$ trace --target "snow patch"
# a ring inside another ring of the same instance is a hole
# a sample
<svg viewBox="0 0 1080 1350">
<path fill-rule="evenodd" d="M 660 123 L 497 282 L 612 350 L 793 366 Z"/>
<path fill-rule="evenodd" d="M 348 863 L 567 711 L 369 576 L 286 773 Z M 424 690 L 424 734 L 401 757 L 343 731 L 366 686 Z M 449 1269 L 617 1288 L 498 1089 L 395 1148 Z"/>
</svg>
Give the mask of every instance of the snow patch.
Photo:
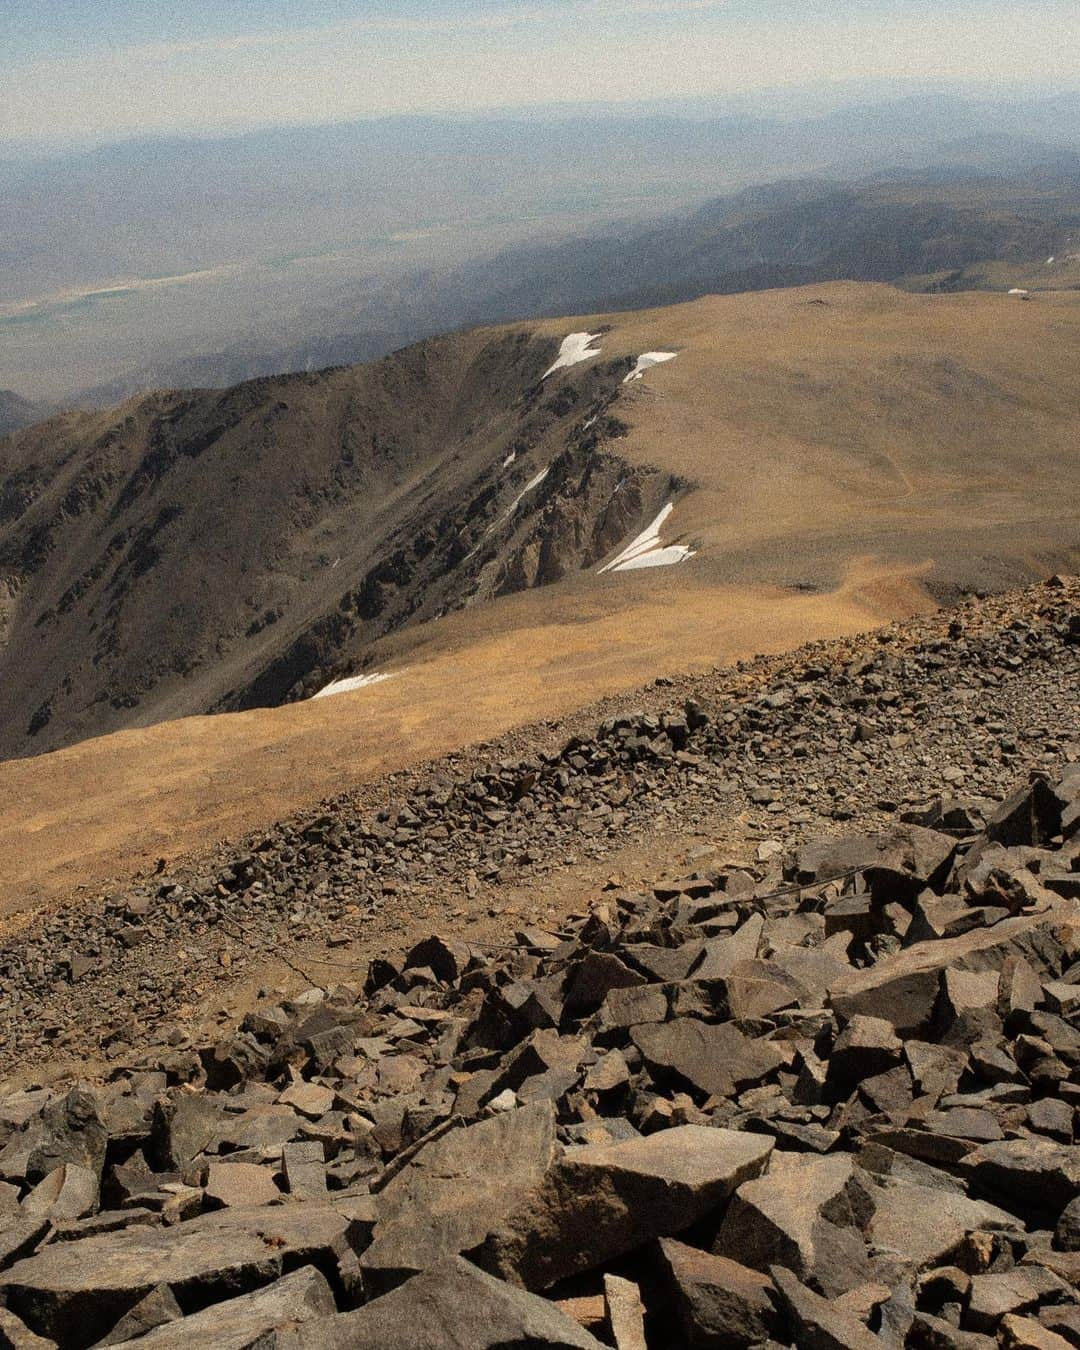
<svg viewBox="0 0 1080 1350">
<path fill-rule="evenodd" d="M 386 681 L 394 677 L 395 673 L 374 673 L 350 677 L 332 682 L 314 695 L 312 699 L 318 699 L 350 692 Z"/>
<path fill-rule="evenodd" d="M 512 516 L 517 507 L 527 494 L 542 484 L 550 472 L 550 467 L 542 470 L 530 480 L 514 500 L 504 515 L 504 520 Z"/>
<path fill-rule="evenodd" d="M 591 349 L 591 344 L 597 341 L 601 335 L 581 332 L 571 334 L 563 340 L 557 359 L 541 378 L 545 380 L 558 370 L 571 367 L 600 354 L 600 349 Z"/>
<path fill-rule="evenodd" d="M 599 572 L 634 570 L 651 567 L 676 565 L 695 556 L 695 551 L 684 545 L 662 546 L 660 539 L 660 530 L 674 510 L 674 503 L 668 503 L 662 509 L 652 523 L 610 562 L 600 568 Z"/>
<path fill-rule="evenodd" d="M 655 351 L 645 353 L 639 356 L 635 368 L 625 377 L 623 384 L 642 378 L 646 370 L 652 367 L 675 359 L 678 353 L 672 352 Z"/>
<path fill-rule="evenodd" d="M 513 451 L 504 459 L 502 467 L 505 469 L 514 463 L 517 457 L 517 451 Z"/>
<path fill-rule="evenodd" d="M 612 570 L 623 571 L 673 565 L 683 562 L 695 556 L 694 551 L 684 545 L 672 545 L 643 553 L 627 560 L 617 566 Z"/>
<path fill-rule="evenodd" d="M 524 487 L 501 517 L 487 526 L 481 539 L 487 537 L 495 529 L 506 522 L 513 514 L 523 499 L 532 491 L 543 483 L 550 471 L 550 465 L 536 474 Z M 468 561 L 480 548 L 479 542 L 462 561 Z"/>
</svg>

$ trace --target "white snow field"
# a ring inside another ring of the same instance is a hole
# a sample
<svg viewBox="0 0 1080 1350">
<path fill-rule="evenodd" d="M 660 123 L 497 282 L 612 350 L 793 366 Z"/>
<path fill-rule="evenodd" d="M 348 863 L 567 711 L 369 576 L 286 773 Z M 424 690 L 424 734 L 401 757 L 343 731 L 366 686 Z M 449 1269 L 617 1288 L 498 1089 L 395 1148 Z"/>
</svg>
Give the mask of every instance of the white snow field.
<svg viewBox="0 0 1080 1350">
<path fill-rule="evenodd" d="M 674 565 L 684 562 L 695 556 L 694 551 L 683 545 L 672 545 L 637 555 L 618 564 L 612 570 L 619 572 L 631 570 Z"/>
<path fill-rule="evenodd" d="M 641 379 L 647 370 L 657 365 L 673 360 L 679 354 L 675 352 L 654 351 L 642 354 L 638 357 L 636 367 L 625 377 L 623 384 L 636 380 Z"/>
<path fill-rule="evenodd" d="M 668 503 L 662 509 L 654 521 L 611 561 L 599 569 L 600 573 L 611 571 L 622 571 L 678 564 L 695 556 L 695 551 L 684 545 L 662 546 L 660 539 L 660 530 L 674 509 L 674 503 Z"/>
<path fill-rule="evenodd" d="M 346 693 L 386 681 L 394 677 L 396 672 L 388 673 L 374 673 L 350 677 L 333 682 L 325 687 L 314 695 L 313 700 Z"/>
<path fill-rule="evenodd" d="M 571 334 L 563 340 L 558 357 L 541 379 L 546 379 L 558 370 L 571 367 L 600 354 L 600 349 L 590 349 L 592 344 L 600 338 L 600 334 L 593 335 L 585 332 Z"/>
</svg>

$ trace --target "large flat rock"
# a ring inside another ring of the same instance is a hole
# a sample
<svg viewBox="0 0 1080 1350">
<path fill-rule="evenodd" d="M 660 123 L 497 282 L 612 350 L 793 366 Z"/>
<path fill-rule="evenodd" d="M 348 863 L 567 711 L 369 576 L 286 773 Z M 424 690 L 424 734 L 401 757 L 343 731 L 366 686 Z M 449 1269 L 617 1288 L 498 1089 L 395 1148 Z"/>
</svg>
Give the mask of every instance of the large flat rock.
<svg viewBox="0 0 1080 1350">
<path fill-rule="evenodd" d="M 555 1112 L 551 1102 L 542 1102 L 502 1114 L 468 1127 L 451 1131 L 424 1148 L 379 1194 L 373 1243 L 360 1257 L 366 1280 L 374 1287 L 388 1288 L 408 1276 L 481 1244 L 503 1217 L 527 1208 L 556 1159 Z"/>
<path fill-rule="evenodd" d="M 879 1251 L 898 1255 L 920 1271 L 944 1264 L 967 1233 L 978 1230 L 1016 1230 L 1018 1225 L 1015 1217 L 996 1206 L 946 1189 L 912 1184 L 891 1184 L 875 1191 L 875 1211 L 868 1230 L 868 1237 Z"/>
<path fill-rule="evenodd" d="M 150 1350 L 186 1350 L 198 1346 L 202 1350 L 246 1350 L 274 1331 L 288 1332 L 305 1323 L 337 1314 L 334 1298 L 326 1278 L 314 1267 L 309 1266 L 294 1272 L 263 1288 L 219 1304 L 151 1331 L 146 1335 L 118 1344 Z"/>
<path fill-rule="evenodd" d="M 708 1214 L 719 1213 L 739 1185 L 762 1172 L 774 1147 L 770 1137 L 688 1124 L 624 1143 L 571 1148 L 553 1169 L 534 1201 L 496 1225 L 474 1255 L 482 1267 L 531 1289 L 542 1289 L 567 1276 L 593 1269 L 656 1238 L 678 1234 Z"/>
<path fill-rule="evenodd" d="M 312 1322 L 277 1340 L 280 1350 L 510 1350 L 602 1350 L 601 1343 L 549 1301 L 491 1277 L 460 1258 L 451 1258 L 354 1312 Z"/>
<path fill-rule="evenodd" d="M 306 1204 L 268 1208 L 233 1209 L 205 1215 L 171 1228 L 138 1227 L 72 1242 L 54 1243 L 12 1266 L 0 1279 L 0 1296 L 33 1330 L 75 1350 L 93 1344 L 156 1285 L 169 1286 L 182 1308 L 197 1307 L 251 1291 L 280 1278 L 285 1267 L 321 1260 L 326 1262 L 345 1249 L 349 1220 L 329 1205 Z"/>
<path fill-rule="evenodd" d="M 770 1042 L 745 1036 L 734 1025 L 707 1023 L 695 1017 L 682 1017 L 665 1023 L 640 1026 L 632 1028 L 632 1038 L 653 1072 L 661 1077 L 674 1075 L 706 1094 L 728 1097 L 745 1088 L 755 1085 L 775 1071 L 783 1061 L 782 1052 Z"/>
</svg>

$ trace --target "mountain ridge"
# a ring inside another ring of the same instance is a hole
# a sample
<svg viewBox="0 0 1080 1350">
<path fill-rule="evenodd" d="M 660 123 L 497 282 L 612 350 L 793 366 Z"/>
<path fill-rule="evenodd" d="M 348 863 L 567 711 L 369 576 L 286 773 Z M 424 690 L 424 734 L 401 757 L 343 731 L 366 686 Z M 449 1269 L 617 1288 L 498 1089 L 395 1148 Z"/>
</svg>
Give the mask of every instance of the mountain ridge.
<svg viewBox="0 0 1080 1350">
<path fill-rule="evenodd" d="M 629 581 L 592 572 L 670 505 L 663 541 L 698 554 L 663 586 L 768 586 L 830 593 L 860 559 L 876 554 L 899 573 L 921 571 L 936 593 L 1009 585 L 1068 564 L 1075 550 L 1075 504 L 1059 469 L 1077 400 L 1070 359 L 1080 308 L 1065 292 L 1026 305 L 1005 296 L 921 296 L 851 284 L 718 298 L 669 309 L 476 330 L 429 341 L 371 365 L 255 381 L 223 392 L 157 393 L 106 414 L 65 415 L 0 443 L 8 480 L 0 504 L 0 562 L 7 641 L 0 649 L 2 752 L 35 754 L 92 734 L 210 710 L 243 709 L 308 697 L 333 680 L 438 640 L 440 615 L 457 612 L 478 641 L 493 610 L 517 592 L 537 597 L 516 612 L 570 624 L 588 595 L 637 595 Z M 542 380 L 568 330 L 596 333 L 600 353 Z M 675 354 L 675 359 L 627 384 L 641 351 Z"/>
</svg>

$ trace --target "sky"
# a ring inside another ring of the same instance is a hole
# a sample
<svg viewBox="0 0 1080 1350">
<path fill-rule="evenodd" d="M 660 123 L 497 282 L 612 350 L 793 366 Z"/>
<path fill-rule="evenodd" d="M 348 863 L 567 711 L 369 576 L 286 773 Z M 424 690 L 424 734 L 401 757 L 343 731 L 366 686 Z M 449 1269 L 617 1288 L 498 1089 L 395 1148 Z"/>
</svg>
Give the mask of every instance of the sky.
<svg viewBox="0 0 1080 1350">
<path fill-rule="evenodd" d="M 492 109 L 533 104 L 724 96 L 781 86 L 857 80 L 1018 83 L 1074 88 L 1080 85 L 1080 4 L 1071 0 L 166 0 L 0 0 L 0 143 L 55 143 L 170 132 L 209 132 L 393 114 Z"/>
</svg>

